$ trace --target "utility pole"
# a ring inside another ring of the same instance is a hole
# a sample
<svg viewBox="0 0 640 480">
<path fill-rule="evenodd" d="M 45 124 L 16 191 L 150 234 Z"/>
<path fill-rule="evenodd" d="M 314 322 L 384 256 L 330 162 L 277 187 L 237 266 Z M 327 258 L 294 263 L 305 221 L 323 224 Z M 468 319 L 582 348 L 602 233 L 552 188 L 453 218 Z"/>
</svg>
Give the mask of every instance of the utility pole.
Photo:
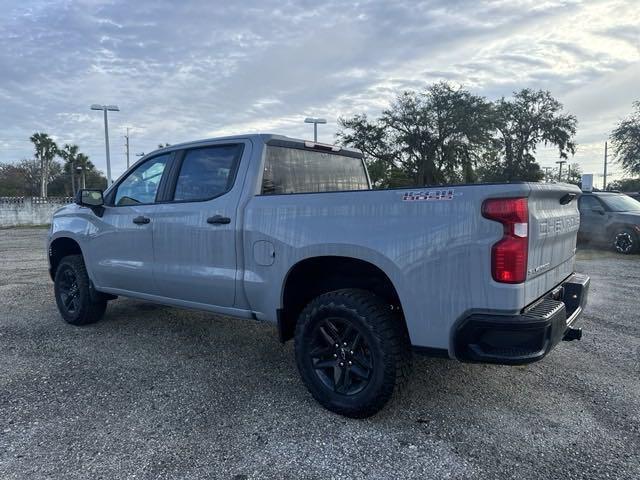
<svg viewBox="0 0 640 480">
<path fill-rule="evenodd" d="M 126 135 L 124 136 L 126 140 L 126 145 L 125 143 L 126 151 L 126 163 L 127 169 L 129 169 L 130 163 L 130 155 L 129 136 L 129 127 L 127 127 L 126 130 Z"/>
<path fill-rule="evenodd" d="M 561 181 L 562 181 L 562 166 L 568 161 L 564 160 L 562 160 L 554 162 L 559 165 L 559 169 L 558 180 Z"/>
<path fill-rule="evenodd" d="M 607 143 L 605 140 L 605 144 L 604 163 L 603 182 L 603 190 L 606 190 L 607 180 L 607 163 L 608 157 L 607 159 L 608 154 L 607 149 Z"/>
<path fill-rule="evenodd" d="M 571 178 L 571 164 L 568 163 L 567 166 L 568 170 L 567 177 L 567 182 L 570 182 Z"/>
</svg>

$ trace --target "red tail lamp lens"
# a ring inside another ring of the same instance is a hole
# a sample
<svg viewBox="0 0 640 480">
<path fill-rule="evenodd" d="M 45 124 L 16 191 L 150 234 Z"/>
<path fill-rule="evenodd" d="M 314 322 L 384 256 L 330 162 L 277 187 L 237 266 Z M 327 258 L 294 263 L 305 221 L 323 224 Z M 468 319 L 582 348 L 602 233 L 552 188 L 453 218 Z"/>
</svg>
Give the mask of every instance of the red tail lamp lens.
<svg viewBox="0 0 640 480">
<path fill-rule="evenodd" d="M 483 217 L 502 223 L 504 227 L 504 234 L 502 239 L 493 245 L 491 263 L 493 280 L 503 283 L 520 283 L 525 281 L 527 273 L 528 255 L 528 207 L 527 198 L 503 198 L 501 199 L 489 199 L 484 202 L 482 208 Z"/>
</svg>

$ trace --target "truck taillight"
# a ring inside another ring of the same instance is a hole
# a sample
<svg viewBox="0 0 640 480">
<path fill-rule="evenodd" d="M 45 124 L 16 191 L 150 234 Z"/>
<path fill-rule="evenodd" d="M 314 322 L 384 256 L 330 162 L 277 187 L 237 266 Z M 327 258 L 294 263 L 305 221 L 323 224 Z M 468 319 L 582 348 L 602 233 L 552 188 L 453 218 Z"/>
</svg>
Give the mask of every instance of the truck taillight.
<svg viewBox="0 0 640 480">
<path fill-rule="evenodd" d="M 493 245 L 491 262 L 493 279 L 498 282 L 505 283 L 520 283 L 525 281 L 527 272 L 528 256 L 528 207 L 527 198 L 501 198 L 497 199 L 489 199 L 484 202 L 482 208 L 483 217 L 502 223 L 504 228 L 503 238 Z"/>
</svg>

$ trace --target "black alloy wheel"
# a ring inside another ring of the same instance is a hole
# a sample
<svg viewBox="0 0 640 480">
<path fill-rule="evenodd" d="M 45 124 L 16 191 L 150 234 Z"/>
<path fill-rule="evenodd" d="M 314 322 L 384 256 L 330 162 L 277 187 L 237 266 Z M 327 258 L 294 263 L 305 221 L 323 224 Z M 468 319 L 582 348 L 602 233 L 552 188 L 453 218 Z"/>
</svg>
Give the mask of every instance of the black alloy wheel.
<svg viewBox="0 0 640 480">
<path fill-rule="evenodd" d="M 316 325 L 312 337 L 312 346 L 308 354 L 316 374 L 323 384 L 337 393 L 345 395 L 354 395 L 360 392 L 368 385 L 375 364 L 368 345 L 360 328 L 352 323 L 336 317 L 329 317 Z"/>
<path fill-rule="evenodd" d="M 64 265 L 60 270 L 57 277 L 58 285 L 58 293 L 60 297 L 60 303 L 66 314 L 71 315 L 76 315 L 80 308 L 80 304 L 79 289 L 76 275 L 72 268 L 68 265 Z"/>
<path fill-rule="evenodd" d="M 615 234 L 613 244 L 615 250 L 619 253 L 626 254 L 630 254 L 636 252 L 638 249 L 638 244 L 636 235 L 631 230 L 627 229 L 622 229 Z"/>
<path fill-rule="evenodd" d="M 54 282 L 54 293 L 57 306 L 61 315 L 66 322 L 75 325 L 86 325 L 96 322 L 101 319 L 105 312 L 107 304 L 107 296 L 93 290 L 81 255 L 70 255 L 63 258 L 57 266 Z"/>
</svg>

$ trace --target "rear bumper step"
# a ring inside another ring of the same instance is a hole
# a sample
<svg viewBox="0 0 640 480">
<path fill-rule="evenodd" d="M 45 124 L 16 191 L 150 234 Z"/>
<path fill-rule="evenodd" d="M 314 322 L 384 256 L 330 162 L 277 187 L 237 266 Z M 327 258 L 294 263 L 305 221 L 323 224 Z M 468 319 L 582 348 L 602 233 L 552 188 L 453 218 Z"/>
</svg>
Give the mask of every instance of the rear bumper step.
<svg viewBox="0 0 640 480">
<path fill-rule="evenodd" d="M 506 364 L 526 364 L 542 359 L 562 340 L 579 340 L 582 335 L 581 329 L 573 327 L 586 305 L 590 281 L 588 276 L 580 274 L 573 274 L 552 291 L 524 309 L 521 314 L 512 316 L 484 314 L 473 314 L 462 321 L 455 333 L 454 344 L 456 359 L 471 362 Z"/>
</svg>

